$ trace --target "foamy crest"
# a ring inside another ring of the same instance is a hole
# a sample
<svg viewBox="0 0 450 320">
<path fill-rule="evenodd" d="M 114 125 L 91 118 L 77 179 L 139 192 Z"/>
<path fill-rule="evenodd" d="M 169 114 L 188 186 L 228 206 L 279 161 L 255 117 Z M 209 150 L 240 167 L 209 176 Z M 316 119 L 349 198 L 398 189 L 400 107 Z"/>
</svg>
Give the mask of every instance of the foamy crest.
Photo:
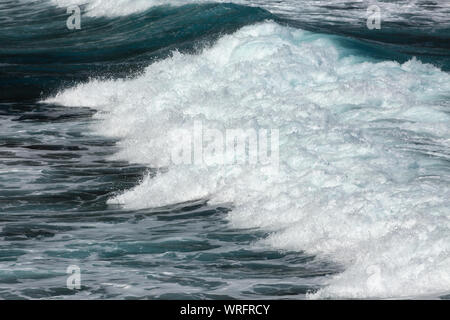
<svg viewBox="0 0 450 320">
<path fill-rule="evenodd" d="M 228 218 L 233 227 L 255 227 L 270 231 L 272 235 L 261 241 L 276 248 L 305 251 L 327 257 L 346 266 L 345 272 L 329 279 L 327 286 L 311 297 L 390 297 L 433 295 L 449 292 L 450 284 L 450 178 L 449 174 L 450 142 L 448 103 L 450 75 L 414 59 L 403 64 L 390 61 L 378 62 L 347 55 L 335 38 L 284 27 L 268 22 L 246 27 L 231 35 L 222 37 L 216 44 L 197 55 L 186 55 L 175 52 L 171 58 L 154 63 L 135 79 L 103 81 L 94 80 L 64 91 L 46 101 L 70 106 L 89 106 L 101 111 L 96 115 L 101 120 L 93 128 L 96 133 L 120 138 L 120 152 L 114 157 L 165 169 L 154 177 L 147 176 L 140 185 L 110 200 L 127 208 L 135 209 L 206 198 L 213 203 L 234 203 Z M 173 165 L 169 154 L 179 143 L 174 132 L 179 128 L 191 129 L 195 121 L 201 121 L 205 126 L 222 130 L 229 128 L 279 128 L 279 148 L 280 162 L 278 172 L 262 164 L 222 166 Z"/>
</svg>

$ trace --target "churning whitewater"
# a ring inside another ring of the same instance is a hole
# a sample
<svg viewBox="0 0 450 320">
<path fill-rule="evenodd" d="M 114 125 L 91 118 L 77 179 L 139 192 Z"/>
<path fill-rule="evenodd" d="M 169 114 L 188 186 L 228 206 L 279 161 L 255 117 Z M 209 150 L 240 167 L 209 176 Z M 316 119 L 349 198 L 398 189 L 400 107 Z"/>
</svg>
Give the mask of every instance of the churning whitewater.
<svg viewBox="0 0 450 320">
<path fill-rule="evenodd" d="M 450 74 L 415 58 L 402 62 L 376 59 L 357 54 L 342 43 L 341 37 L 307 31 L 282 25 L 272 20 L 246 26 L 195 53 L 172 52 L 170 57 L 154 62 L 138 75 L 125 79 L 93 79 L 61 91 L 44 102 L 73 107 L 89 107 L 98 110 L 90 127 L 92 134 L 118 138 L 119 151 L 109 160 L 123 160 L 158 169 L 156 174 L 148 173 L 138 185 L 109 199 L 108 204 L 118 204 L 129 210 L 157 207 L 203 199 L 212 204 L 228 204 L 232 210 L 225 215 L 230 225 L 241 229 L 256 228 L 269 232 L 269 237 L 258 240 L 259 244 L 270 248 L 303 252 L 319 256 L 343 266 L 343 272 L 326 278 L 324 287 L 308 297 L 315 298 L 334 297 L 359 298 L 440 296 L 450 291 L 450 176 L 449 172 L 450 150 Z M 170 160 L 171 153 L 177 147 L 176 132 L 179 128 L 192 129 L 195 121 L 201 121 L 205 127 L 223 130 L 231 128 L 255 129 L 270 128 L 279 130 L 279 169 L 260 164 L 223 166 L 174 165 Z M 94 8 L 99 1 L 88 4 Z"/>
</svg>

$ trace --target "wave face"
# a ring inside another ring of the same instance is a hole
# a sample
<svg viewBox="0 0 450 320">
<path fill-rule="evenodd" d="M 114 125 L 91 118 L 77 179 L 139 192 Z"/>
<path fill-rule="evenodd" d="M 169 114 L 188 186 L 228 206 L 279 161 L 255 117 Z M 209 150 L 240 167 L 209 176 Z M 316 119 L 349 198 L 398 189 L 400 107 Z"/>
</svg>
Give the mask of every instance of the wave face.
<svg viewBox="0 0 450 320">
<path fill-rule="evenodd" d="M 449 168 L 450 152 L 449 107 L 450 75 L 433 66 L 414 59 L 401 63 L 354 55 L 339 37 L 305 31 L 270 22 L 247 26 L 232 34 L 223 36 L 213 45 L 196 54 L 174 52 L 172 56 L 149 65 L 142 74 L 132 79 L 93 80 L 62 91 L 45 102 L 69 106 L 87 106 L 100 111 L 96 116 L 100 121 L 92 127 L 93 132 L 110 137 L 118 137 L 120 150 L 113 158 L 165 169 L 155 176 L 148 175 L 139 185 L 109 200 L 109 204 L 119 204 L 128 209 L 155 207 L 205 198 L 211 203 L 233 203 L 227 218 L 232 226 L 243 228 L 257 228 L 271 232 L 261 243 L 279 249 L 303 251 L 321 256 L 343 265 L 345 271 L 327 279 L 327 286 L 310 297 L 397 297 L 445 294 L 450 286 L 450 234 L 449 207 L 450 181 Z M 266 128 L 279 129 L 280 163 L 278 173 L 263 165 L 235 165 L 227 169 L 211 166 L 173 165 L 169 156 L 178 146 L 175 133 L 180 127 L 191 129 L 196 119 L 209 128 Z"/>
</svg>

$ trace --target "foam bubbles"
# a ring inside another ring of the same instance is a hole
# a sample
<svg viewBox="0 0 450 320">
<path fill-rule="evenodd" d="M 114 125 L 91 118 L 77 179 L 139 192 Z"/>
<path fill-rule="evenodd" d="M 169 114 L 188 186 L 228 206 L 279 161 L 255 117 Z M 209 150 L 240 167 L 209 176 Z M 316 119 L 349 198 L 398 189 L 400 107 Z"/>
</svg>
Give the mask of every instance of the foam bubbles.
<svg viewBox="0 0 450 320">
<path fill-rule="evenodd" d="M 450 139 L 448 94 L 450 90 L 450 74 L 414 59 L 402 64 L 391 61 L 364 61 L 359 57 L 348 56 L 335 38 L 280 26 L 272 22 L 245 27 L 231 35 L 224 36 L 213 46 L 196 55 L 187 55 L 174 52 L 172 57 L 152 64 L 137 78 L 124 80 L 92 81 L 63 91 L 46 101 L 71 106 L 88 106 L 99 110 L 93 132 L 119 138 L 120 150 L 114 158 L 163 169 L 156 177 L 144 177 L 143 183 L 108 201 L 132 209 L 151 207 L 207 198 L 211 203 L 233 203 L 233 210 L 227 215 L 231 225 L 244 228 L 254 227 L 270 231 L 270 237 L 260 241 L 275 248 L 304 251 L 329 258 L 344 265 L 345 271 L 329 280 L 328 285 L 312 297 L 397 297 L 442 294 L 450 289 L 450 177 L 449 173 Z M 223 130 L 232 128 L 279 129 L 279 168 L 276 172 L 263 164 L 218 166 L 174 165 L 170 160 L 171 150 L 177 146 L 175 131 L 179 128 L 192 129 L 195 121 L 201 121 L 205 127 Z"/>
</svg>

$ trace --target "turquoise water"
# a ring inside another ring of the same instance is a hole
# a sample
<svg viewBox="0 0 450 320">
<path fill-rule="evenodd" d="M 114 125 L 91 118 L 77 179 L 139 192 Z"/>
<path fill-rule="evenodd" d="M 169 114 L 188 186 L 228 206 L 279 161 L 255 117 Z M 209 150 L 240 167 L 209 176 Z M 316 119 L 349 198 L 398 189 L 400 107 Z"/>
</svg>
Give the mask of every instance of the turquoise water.
<svg viewBox="0 0 450 320">
<path fill-rule="evenodd" d="M 445 1 L 418 1 L 408 6 L 402 2 L 380 2 L 384 20 L 380 31 L 366 29 L 366 1 L 341 3 L 273 1 L 218 3 L 195 1 L 161 2 L 43 1 L 5 1 L 0 4 L 0 259 L 0 299 L 119 298 L 184 299 L 259 298 L 392 298 L 443 297 L 449 294 L 450 166 L 450 69 L 449 8 Z M 198 119 L 215 128 L 280 128 L 280 174 L 273 178 L 262 167 L 239 166 L 223 174 L 219 169 L 176 166 L 165 161 L 163 155 L 173 147 L 169 139 L 173 131 Z M 66 27 L 68 5 L 79 4 L 83 13 L 81 30 L 69 31 Z M 66 288 L 66 268 L 76 264 L 81 270 L 81 290 Z"/>
</svg>

